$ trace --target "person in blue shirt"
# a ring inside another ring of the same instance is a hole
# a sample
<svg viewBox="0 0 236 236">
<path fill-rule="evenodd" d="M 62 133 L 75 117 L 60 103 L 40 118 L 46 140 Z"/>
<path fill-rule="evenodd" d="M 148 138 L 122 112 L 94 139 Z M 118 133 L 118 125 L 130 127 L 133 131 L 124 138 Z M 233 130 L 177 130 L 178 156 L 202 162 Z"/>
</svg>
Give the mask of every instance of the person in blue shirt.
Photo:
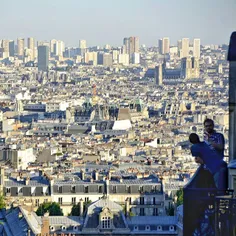
<svg viewBox="0 0 236 236">
<path fill-rule="evenodd" d="M 213 176 L 215 184 L 219 191 L 220 190 L 226 190 L 227 188 L 227 165 L 225 161 L 224 162 L 220 153 L 212 149 L 211 148 L 206 142 L 201 142 L 198 135 L 195 133 L 191 133 L 189 137 L 189 141 L 193 144 L 191 147 L 191 152 L 193 157 L 194 155 L 196 163 L 204 164 L 205 166 L 210 172 Z"/>
<path fill-rule="evenodd" d="M 208 117 L 204 122 L 204 141 L 209 145 L 212 150 L 214 150 L 220 154 L 222 159 L 224 159 L 224 150 L 225 142 L 223 134 L 220 133 L 215 131 L 214 126 L 214 122 L 212 119 L 208 119 Z"/>
</svg>

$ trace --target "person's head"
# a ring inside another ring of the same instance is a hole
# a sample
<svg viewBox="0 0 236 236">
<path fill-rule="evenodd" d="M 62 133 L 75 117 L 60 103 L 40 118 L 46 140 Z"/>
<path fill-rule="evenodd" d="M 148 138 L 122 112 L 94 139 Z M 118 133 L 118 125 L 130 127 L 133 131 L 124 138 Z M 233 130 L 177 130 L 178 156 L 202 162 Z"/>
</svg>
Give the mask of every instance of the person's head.
<svg viewBox="0 0 236 236">
<path fill-rule="evenodd" d="M 199 143 L 200 141 L 199 136 L 195 133 L 191 133 L 189 137 L 189 141 L 193 144 Z"/>
<path fill-rule="evenodd" d="M 204 128 L 206 132 L 210 134 L 211 133 L 213 133 L 214 129 L 214 121 L 211 119 L 206 119 L 204 122 Z"/>
</svg>

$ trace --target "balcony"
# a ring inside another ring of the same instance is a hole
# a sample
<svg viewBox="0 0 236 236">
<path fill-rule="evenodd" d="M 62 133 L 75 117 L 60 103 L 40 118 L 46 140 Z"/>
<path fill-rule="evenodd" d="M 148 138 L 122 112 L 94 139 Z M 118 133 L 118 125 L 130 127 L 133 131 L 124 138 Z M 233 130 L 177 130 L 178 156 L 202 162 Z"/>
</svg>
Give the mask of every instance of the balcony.
<svg viewBox="0 0 236 236">
<path fill-rule="evenodd" d="M 215 201 L 216 213 L 215 218 L 216 222 L 215 227 L 215 235 L 218 236 L 227 236 L 236 235 L 236 198 L 232 195 L 230 196 L 224 196 L 216 197 Z"/>
<path fill-rule="evenodd" d="M 215 235 L 216 225 L 215 212 L 218 212 L 214 209 L 216 208 L 215 203 L 216 202 L 215 197 L 219 195 L 219 191 L 215 187 L 213 178 L 209 172 L 205 170 L 201 165 L 196 172 L 192 179 L 184 188 L 184 200 L 183 213 L 184 217 L 183 224 L 183 229 L 184 235 L 188 236 L 193 235 Z M 227 192 L 224 190 L 223 194 Z"/>
</svg>

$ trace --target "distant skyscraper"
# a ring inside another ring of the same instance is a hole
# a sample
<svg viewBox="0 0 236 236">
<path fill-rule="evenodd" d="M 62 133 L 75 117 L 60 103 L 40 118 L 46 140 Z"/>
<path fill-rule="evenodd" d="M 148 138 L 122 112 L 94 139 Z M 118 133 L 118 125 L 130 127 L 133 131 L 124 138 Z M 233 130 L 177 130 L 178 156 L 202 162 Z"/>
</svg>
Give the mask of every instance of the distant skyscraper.
<svg viewBox="0 0 236 236">
<path fill-rule="evenodd" d="M 34 60 L 35 56 L 34 53 L 35 55 L 34 50 L 35 46 L 35 42 L 34 38 L 30 37 L 32 38 L 28 38 L 27 42 L 27 46 L 30 51 L 29 52 L 30 56 L 30 60 Z"/>
<path fill-rule="evenodd" d="M 2 40 L 3 55 L 3 58 L 8 58 L 9 56 L 9 42 L 11 41 L 7 40 L 3 39 L 5 40 Z"/>
<path fill-rule="evenodd" d="M 155 84 L 159 86 L 162 85 L 163 81 L 163 76 L 162 65 L 158 65 L 160 66 L 156 66 L 155 69 Z"/>
<path fill-rule="evenodd" d="M 87 48 L 86 41 L 87 40 L 79 40 L 79 48 L 82 49 L 86 49 Z"/>
<path fill-rule="evenodd" d="M 181 53 L 180 57 L 182 58 L 190 56 L 189 55 L 189 38 L 184 38 L 182 39 L 181 48 Z"/>
<path fill-rule="evenodd" d="M 48 70 L 49 58 L 49 47 L 47 46 L 41 45 L 43 46 L 38 46 L 38 70 L 41 71 L 46 71 Z"/>
<path fill-rule="evenodd" d="M 63 56 L 63 54 L 65 50 L 65 45 L 63 41 L 59 40 L 58 39 L 54 45 L 54 49 L 55 55 L 59 56 Z"/>
<path fill-rule="evenodd" d="M 123 41 L 123 54 L 129 54 L 129 38 L 124 38 Z"/>
<path fill-rule="evenodd" d="M 22 56 L 22 58 L 24 54 L 24 50 L 25 44 L 24 39 L 20 38 L 18 38 L 17 41 L 17 52 L 18 56 Z"/>
<path fill-rule="evenodd" d="M 129 40 L 129 52 L 130 58 L 132 54 L 135 53 L 139 53 L 139 38 L 137 37 L 130 37 Z"/>
<path fill-rule="evenodd" d="M 56 44 L 57 40 L 56 39 L 52 39 L 51 41 L 50 39 L 50 53 L 54 54 L 55 56 L 55 51 L 54 50 L 55 46 L 54 45 Z"/>
<path fill-rule="evenodd" d="M 106 67 L 112 66 L 113 62 L 112 58 L 112 54 L 108 53 L 104 53 L 103 56 L 103 66 Z"/>
<path fill-rule="evenodd" d="M 161 39 L 160 38 L 158 42 L 159 54 L 162 54 L 163 50 L 163 40 Z"/>
<path fill-rule="evenodd" d="M 170 42 L 169 38 L 165 37 L 165 38 L 159 40 L 159 53 L 165 55 L 163 54 L 168 54 L 170 51 Z"/>
<path fill-rule="evenodd" d="M 140 54 L 138 53 L 133 53 L 132 56 L 132 64 L 139 64 L 140 62 Z"/>
<path fill-rule="evenodd" d="M 15 45 L 13 40 L 10 40 L 9 43 L 9 55 L 10 57 L 14 57 L 15 51 Z"/>
<path fill-rule="evenodd" d="M 193 56 L 197 58 L 200 58 L 200 39 L 194 39 L 193 44 Z"/>
</svg>

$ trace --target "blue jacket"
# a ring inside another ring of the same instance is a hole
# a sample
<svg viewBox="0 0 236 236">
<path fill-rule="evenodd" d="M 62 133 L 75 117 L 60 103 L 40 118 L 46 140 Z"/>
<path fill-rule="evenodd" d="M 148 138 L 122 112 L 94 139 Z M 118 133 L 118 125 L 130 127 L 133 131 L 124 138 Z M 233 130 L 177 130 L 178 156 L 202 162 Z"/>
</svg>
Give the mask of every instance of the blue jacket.
<svg viewBox="0 0 236 236">
<path fill-rule="evenodd" d="M 212 174 L 214 174 L 219 171 L 222 166 L 225 162 L 222 160 L 222 156 L 217 151 L 212 149 L 204 142 L 199 142 L 201 143 L 194 144 L 192 145 L 191 150 L 192 156 L 196 157 L 200 157 L 203 161 L 206 166 Z"/>
</svg>

